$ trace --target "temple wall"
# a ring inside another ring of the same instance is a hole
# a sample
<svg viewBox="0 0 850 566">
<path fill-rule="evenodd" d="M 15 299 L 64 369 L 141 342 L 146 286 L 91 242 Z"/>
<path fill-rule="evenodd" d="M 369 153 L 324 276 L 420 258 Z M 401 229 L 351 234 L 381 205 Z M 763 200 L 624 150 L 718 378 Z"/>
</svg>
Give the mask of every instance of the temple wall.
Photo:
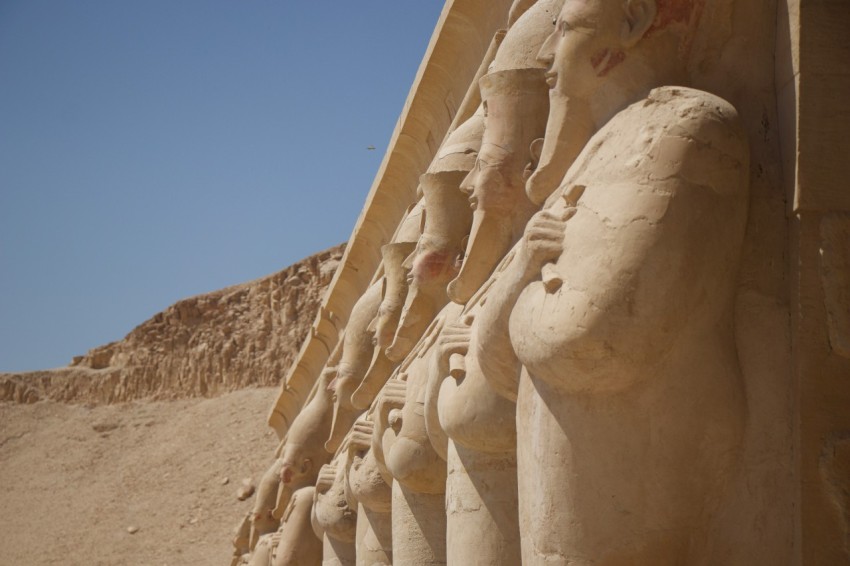
<svg viewBox="0 0 850 566">
<path fill-rule="evenodd" d="M 810 1 L 788 0 L 780 9 L 779 32 L 785 36 L 777 45 L 777 88 L 783 125 L 783 160 L 786 189 L 793 197 L 789 211 L 792 224 L 789 270 L 791 278 L 793 312 L 792 321 L 796 445 L 795 456 L 798 506 L 795 563 L 800 564 L 850 564 L 850 363 L 850 191 L 846 182 L 850 175 L 850 109 L 847 104 L 850 91 L 850 3 L 843 1 Z"/>
</svg>

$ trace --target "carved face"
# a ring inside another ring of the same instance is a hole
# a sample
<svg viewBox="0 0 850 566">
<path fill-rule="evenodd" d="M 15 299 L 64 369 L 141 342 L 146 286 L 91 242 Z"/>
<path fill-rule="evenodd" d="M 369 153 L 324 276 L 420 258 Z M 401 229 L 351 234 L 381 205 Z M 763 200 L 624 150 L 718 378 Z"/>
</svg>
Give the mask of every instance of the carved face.
<svg viewBox="0 0 850 566">
<path fill-rule="evenodd" d="M 625 59 L 620 31 L 624 19 L 622 2 L 607 0 L 567 0 L 555 22 L 554 29 L 541 48 L 538 58 L 549 66 L 546 76 L 549 86 L 560 95 L 585 99 L 598 91 L 604 77 Z"/>
<path fill-rule="evenodd" d="M 416 242 L 401 242 L 386 245 L 382 249 L 385 274 L 382 285 L 382 299 L 376 316 L 369 328 L 374 333 L 373 342 L 376 347 L 382 350 L 386 349 L 391 343 L 401 316 L 401 311 L 404 304 L 408 289 L 407 277 L 409 268 L 404 268 L 404 262 L 409 258 L 416 248 Z"/>
<path fill-rule="evenodd" d="M 334 453 L 360 411 L 352 405 L 351 397 L 363 380 L 372 358 L 372 332 L 369 328 L 381 302 L 381 289 L 383 285 L 379 282 L 374 284 L 362 295 L 353 308 L 344 336 L 342 353 L 337 376 L 329 386 L 329 390 L 333 395 L 333 415 L 331 431 L 326 443 L 326 448 L 330 453 Z"/>
<path fill-rule="evenodd" d="M 398 362 L 405 357 L 419 339 L 434 316 L 447 301 L 446 289 L 447 283 L 457 275 L 462 249 L 459 242 L 448 242 L 425 233 L 420 239 L 415 252 L 406 260 L 408 292 L 392 344 L 386 350 L 387 358 Z"/>
<path fill-rule="evenodd" d="M 524 171 L 531 161 L 530 147 L 533 140 L 543 136 L 548 110 L 548 91 L 541 69 L 524 69 L 496 72 L 484 76 L 479 83 L 486 107 L 486 126 L 476 164 L 461 184 L 461 191 L 466 194 L 474 212 L 469 240 L 459 275 L 449 286 L 448 292 L 453 301 L 463 304 L 478 290 L 510 247 L 520 236 L 525 224 L 536 208 L 528 199 L 524 190 Z"/>
<path fill-rule="evenodd" d="M 422 234 L 413 253 L 403 264 L 409 270 L 407 295 L 393 343 L 386 351 L 387 357 L 395 361 L 403 359 L 419 339 L 435 315 L 448 301 L 446 286 L 457 274 L 463 251 L 463 239 L 468 235 L 471 222 L 471 214 L 464 195 L 458 190 L 461 181 L 467 172 L 450 171 L 423 175 L 422 182 L 426 203 L 426 210 Z"/>
<path fill-rule="evenodd" d="M 280 467 L 280 477 L 282 482 L 287 485 L 301 483 L 301 480 L 308 478 L 315 473 L 312 460 L 302 444 L 287 443 L 281 459 L 282 463 Z"/>
</svg>

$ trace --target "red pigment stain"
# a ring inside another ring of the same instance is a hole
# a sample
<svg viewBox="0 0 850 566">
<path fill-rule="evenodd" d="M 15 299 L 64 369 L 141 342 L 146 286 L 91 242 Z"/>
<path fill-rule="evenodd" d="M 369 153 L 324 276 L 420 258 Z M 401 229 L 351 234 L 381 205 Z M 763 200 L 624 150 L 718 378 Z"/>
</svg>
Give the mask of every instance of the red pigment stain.
<svg viewBox="0 0 850 566">
<path fill-rule="evenodd" d="M 599 73 L 600 78 L 601 77 L 606 75 L 614 68 L 625 60 L 626 55 L 621 49 L 611 54 L 607 64 Z"/>
<path fill-rule="evenodd" d="M 599 72 L 598 68 L 604 60 L 609 53 L 609 49 L 604 49 L 599 51 L 592 56 L 590 61 L 595 71 Z"/>
<path fill-rule="evenodd" d="M 626 55 L 622 50 L 618 50 L 612 53 L 607 49 L 603 49 L 592 56 L 590 61 L 594 69 L 599 77 L 603 77 L 625 60 Z"/>
<path fill-rule="evenodd" d="M 434 279 L 441 274 L 445 266 L 447 258 L 447 254 L 438 252 L 427 252 L 415 266 L 414 273 L 417 279 L 426 280 Z"/>
<path fill-rule="evenodd" d="M 702 10 L 705 0 L 657 0 L 657 14 L 652 26 L 648 29 L 647 34 L 648 35 L 666 28 L 673 24 L 681 24 L 688 26 L 698 18 Z"/>
</svg>

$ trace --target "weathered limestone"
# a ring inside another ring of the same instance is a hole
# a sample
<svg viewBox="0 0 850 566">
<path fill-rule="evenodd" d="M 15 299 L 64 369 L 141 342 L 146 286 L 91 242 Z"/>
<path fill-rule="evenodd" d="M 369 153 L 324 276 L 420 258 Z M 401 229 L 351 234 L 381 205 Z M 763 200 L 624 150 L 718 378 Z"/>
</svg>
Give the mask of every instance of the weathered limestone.
<svg viewBox="0 0 850 566">
<path fill-rule="evenodd" d="M 850 564 L 850 286 L 850 203 L 841 173 L 850 115 L 842 105 L 847 88 L 828 95 L 823 86 L 833 74 L 840 88 L 850 68 L 847 13 L 826 2 L 800 6 L 797 0 L 520 0 L 511 2 L 449 1 L 413 93 L 428 98 L 406 107 L 404 126 L 419 146 L 390 197 L 388 168 L 382 169 L 326 305 L 273 413 L 276 429 L 298 431 L 304 388 L 318 379 L 326 419 L 319 460 L 335 457 L 319 478 L 310 511 L 326 564 L 488 564 L 657 565 Z M 269 560 L 300 545 L 286 528 L 264 535 L 274 480 L 270 471 L 255 505 L 255 560 Z M 282 451 L 281 470 L 295 470 L 305 450 L 287 438 Z M 421 124 L 440 125 L 438 138 L 413 135 Z M 800 31 L 818 21 L 825 37 Z M 389 154 L 396 167 L 404 150 Z"/>
<path fill-rule="evenodd" d="M 323 549 L 323 557 L 322 564 L 328 566 L 354 566 L 356 562 L 356 543 L 357 520 L 356 505 L 346 497 L 346 469 L 344 465 L 345 449 L 335 457 L 331 464 L 324 466 L 320 473 L 316 486 L 313 508 L 313 524 L 318 533 L 322 533 Z"/>
<path fill-rule="evenodd" d="M 468 353 L 471 328 L 479 306 L 486 300 L 486 288 L 465 308 L 446 313 L 440 337 L 440 361 L 432 371 L 431 402 L 426 401 L 426 413 L 438 414 L 429 430 L 433 439 L 442 429 L 449 438 L 446 453 L 448 467 L 446 498 L 448 561 L 453 564 L 519 564 L 520 554 L 517 502 L 515 405 L 497 394 L 484 377 L 476 356 Z M 527 198 L 524 188 L 526 175 L 535 167 L 531 147 L 542 142 L 548 111 L 548 88 L 544 79 L 544 68 L 535 58 L 563 1 L 538 1 L 511 25 L 487 74 L 478 81 L 486 110 L 485 129 L 477 162 L 462 186 L 473 208 L 473 223 L 463 263 L 457 278 L 447 288 L 453 301 L 466 304 L 518 238 L 537 207 Z"/>
<path fill-rule="evenodd" d="M 315 488 L 311 486 L 296 490 L 292 495 L 288 505 L 282 516 L 281 528 L 273 535 L 270 543 L 271 549 L 271 557 L 270 566 L 313 566 L 320 563 L 322 554 L 322 544 L 319 538 L 315 536 L 311 522 L 311 514 Z"/>
<path fill-rule="evenodd" d="M 480 360 L 491 350 L 503 347 L 510 322 L 510 342 L 523 366 L 517 401 L 519 484 L 523 563 L 659 563 L 700 563 L 708 553 L 706 535 L 737 460 L 746 409 L 731 327 L 735 279 L 746 217 L 748 149 L 733 107 L 706 93 L 677 88 L 657 89 L 641 100 L 646 89 L 680 76 L 685 64 L 681 54 L 699 9 L 676 14 L 686 31 L 665 31 L 672 14 L 658 13 L 654 2 L 635 3 L 634 11 L 623 11 L 600 2 L 579 3 L 567 0 L 540 58 L 552 64 L 546 78 L 580 120 L 599 127 L 544 208 L 532 221 L 513 261 L 493 288 L 480 318 L 487 330 L 478 345 Z M 665 486 L 647 499 L 649 485 Z M 599 445 L 610 447 L 611 458 L 600 454 Z"/>
<path fill-rule="evenodd" d="M 374 424 L 368 416 L 357 420 L 353 428 L 348 446 L 348 496 L 358 503 L 357 512 L 356 552 L 358 566 L 364 566 L 376 564 L 392 565 L 392 551 L 391 488 L 384 478 L 371 448 Z"/>
<path fill-rule="evenodd" d="M 489 49 L 496 30 L 503 27 L 510 0 L 465 0 L 447 5 L 439 20 L 389 144 L 389 149 L 372 185 L 364 211 L 354 229 L 356 236 L 351 239 L 317 317 L 313 330 L 286 378 L 281 393 L 269 415 L 269 424 L 282 436 L 302 406 L 313 383 L 322 369 L 356 300 L 367 288 L 379 263 L 381 246 L 389 242 L 393 229 L 415 199 L 418 179 L 432 160 L 455 118 L 465 121 L 478 104 L 474 96 L 468 97 L 470 83 Z"/>
</svg>

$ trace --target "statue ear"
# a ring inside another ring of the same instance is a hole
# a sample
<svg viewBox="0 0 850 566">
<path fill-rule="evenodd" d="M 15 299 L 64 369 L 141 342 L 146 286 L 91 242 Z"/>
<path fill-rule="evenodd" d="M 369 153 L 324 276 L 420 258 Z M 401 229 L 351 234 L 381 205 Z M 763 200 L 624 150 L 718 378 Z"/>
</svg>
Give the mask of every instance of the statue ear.
<svg viewBox="0 0 850 566">
<path fill-rule="evenodd" d="M 544 138 L 537 138 L 531 142 L 529 149 L 530 151 L 531 165 L 532 169 L 536 169 L 539 163 L 540 158 L 542 153 L 542 149 L 544 144 Z"/>
<path fill-rule="evenodd" d="M 526 166 L 523 173 L 523 180 L 528 182 L 528 180 L 537 168 L 540 160 L 544 143 L 544 138 L 537 138 L 530 143 L 529 150 L 530 161 Z"/>
<path fill-rule="evenodd" d="M 657 13 L 657 9 L 656 0 L 628 0 L 624 6 L 624 18 L 621 30 L 621 39 L 625 47 L 629 48 L 634 46 L 643 37 L 654 21 Z"/>
</svg>

